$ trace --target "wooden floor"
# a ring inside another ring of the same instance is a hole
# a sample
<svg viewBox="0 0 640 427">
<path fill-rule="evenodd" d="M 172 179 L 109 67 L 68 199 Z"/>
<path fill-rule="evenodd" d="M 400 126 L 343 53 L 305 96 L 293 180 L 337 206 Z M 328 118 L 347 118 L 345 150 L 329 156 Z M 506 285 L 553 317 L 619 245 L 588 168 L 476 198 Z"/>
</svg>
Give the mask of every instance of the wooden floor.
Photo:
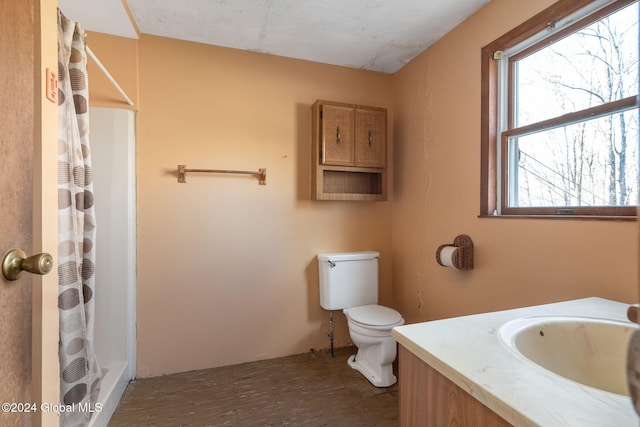
<svg viewBox="0 0 640 427">
<path fill-rule="evenodd" d="M 355 348 L 336 349 L 334 358 L 326 351 L 307 353 L 270 360 L 138 380 L 133 381 L 126 390 L 109 426 L 350 426 L 398 426 L 398 385 L 386 388 L 375 388 L 358 372 L 350 368 L 346 362 L 349 355 L 354 354 Z"/>
</svg>

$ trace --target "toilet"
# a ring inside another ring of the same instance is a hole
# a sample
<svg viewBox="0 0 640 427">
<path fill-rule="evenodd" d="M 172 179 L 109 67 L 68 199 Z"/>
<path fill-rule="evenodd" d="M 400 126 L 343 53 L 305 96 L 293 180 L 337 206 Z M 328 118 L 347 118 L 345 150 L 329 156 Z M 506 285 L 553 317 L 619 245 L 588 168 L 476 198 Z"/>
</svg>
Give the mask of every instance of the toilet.
<svg viewBox="0 0 640 427">
<path fill-rule="evenodd" d="M 391 328 L 405 324 L 400 313 L 388 307 L 378 305 L 378 265 L 379 253 L 375 251 L 361 251 L 359 252 L 342 252 L 318 254 L 320 299 L 320 306 L 326 310 L 342 310 L 346 316 L 351 340 L 358 349 L 357 354 L 349 357 L 347 363 L 366 377 L 375 387 L 386 387 L 393 385 L 397 381 L 392 365 L 397 355 L 397 345 L 391 334 Z"/>
</svg>

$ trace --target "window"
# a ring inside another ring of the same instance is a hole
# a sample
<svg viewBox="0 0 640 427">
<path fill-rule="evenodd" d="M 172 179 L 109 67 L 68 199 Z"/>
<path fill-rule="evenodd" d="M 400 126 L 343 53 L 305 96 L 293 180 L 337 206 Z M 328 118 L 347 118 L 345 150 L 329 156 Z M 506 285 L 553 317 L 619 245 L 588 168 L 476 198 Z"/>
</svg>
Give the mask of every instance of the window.
<svg viewBox="0 0 640 427">
<path fill-rule="evenodd" d="M 496 215 L 622 217 L 635 217 L 639 191 L 638 104 L 639 83 L 638 0 L 603 1 L 562 0 L 482 49 L 482 145 L 481 216 Z"/>
</svg>

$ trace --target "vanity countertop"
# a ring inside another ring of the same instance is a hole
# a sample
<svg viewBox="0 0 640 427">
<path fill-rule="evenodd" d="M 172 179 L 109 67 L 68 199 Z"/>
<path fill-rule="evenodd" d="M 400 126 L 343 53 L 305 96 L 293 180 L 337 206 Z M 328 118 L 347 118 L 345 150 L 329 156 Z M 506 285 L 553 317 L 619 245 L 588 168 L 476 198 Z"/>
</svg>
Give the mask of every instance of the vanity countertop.
<svg viewBox="0 0 640 427">
<path fill-rule="evenodd" d="M 498 329 L 508 321 L 522 317 L 547 315 L 586 316 L 628 322 L 626 314 L 630 305 L 594 297 L 569 301 L 399 326 L 392 329 L 392 336 L 407 349 L 510 423 L 516 426 L 622 427 L 626 426 L 637 427 L 640 422 L 629 397 L 595 389 L 560 377 L 516 356 L 503 345 L 498 336 Z"/>
</svg>

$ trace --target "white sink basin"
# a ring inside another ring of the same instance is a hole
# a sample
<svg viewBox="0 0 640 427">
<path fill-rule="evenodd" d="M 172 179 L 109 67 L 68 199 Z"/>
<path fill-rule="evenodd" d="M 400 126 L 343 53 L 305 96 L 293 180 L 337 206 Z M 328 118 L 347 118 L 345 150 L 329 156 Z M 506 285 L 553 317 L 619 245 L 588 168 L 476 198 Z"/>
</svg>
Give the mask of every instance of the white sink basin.
<svg viewBox="0 0 640 427">
<path fill-rule="evenodd" d="M 588 317 L 548 316 L 536 316 L 516 319 L 505 324 L 500 328 L 499 335 L 501 340 L 514 354 L 567 379 L 608 392 L 629 396 L 626 374 L 627 349 L 632 333 L 638 328 L 631 323 Z"/>
</svg>

